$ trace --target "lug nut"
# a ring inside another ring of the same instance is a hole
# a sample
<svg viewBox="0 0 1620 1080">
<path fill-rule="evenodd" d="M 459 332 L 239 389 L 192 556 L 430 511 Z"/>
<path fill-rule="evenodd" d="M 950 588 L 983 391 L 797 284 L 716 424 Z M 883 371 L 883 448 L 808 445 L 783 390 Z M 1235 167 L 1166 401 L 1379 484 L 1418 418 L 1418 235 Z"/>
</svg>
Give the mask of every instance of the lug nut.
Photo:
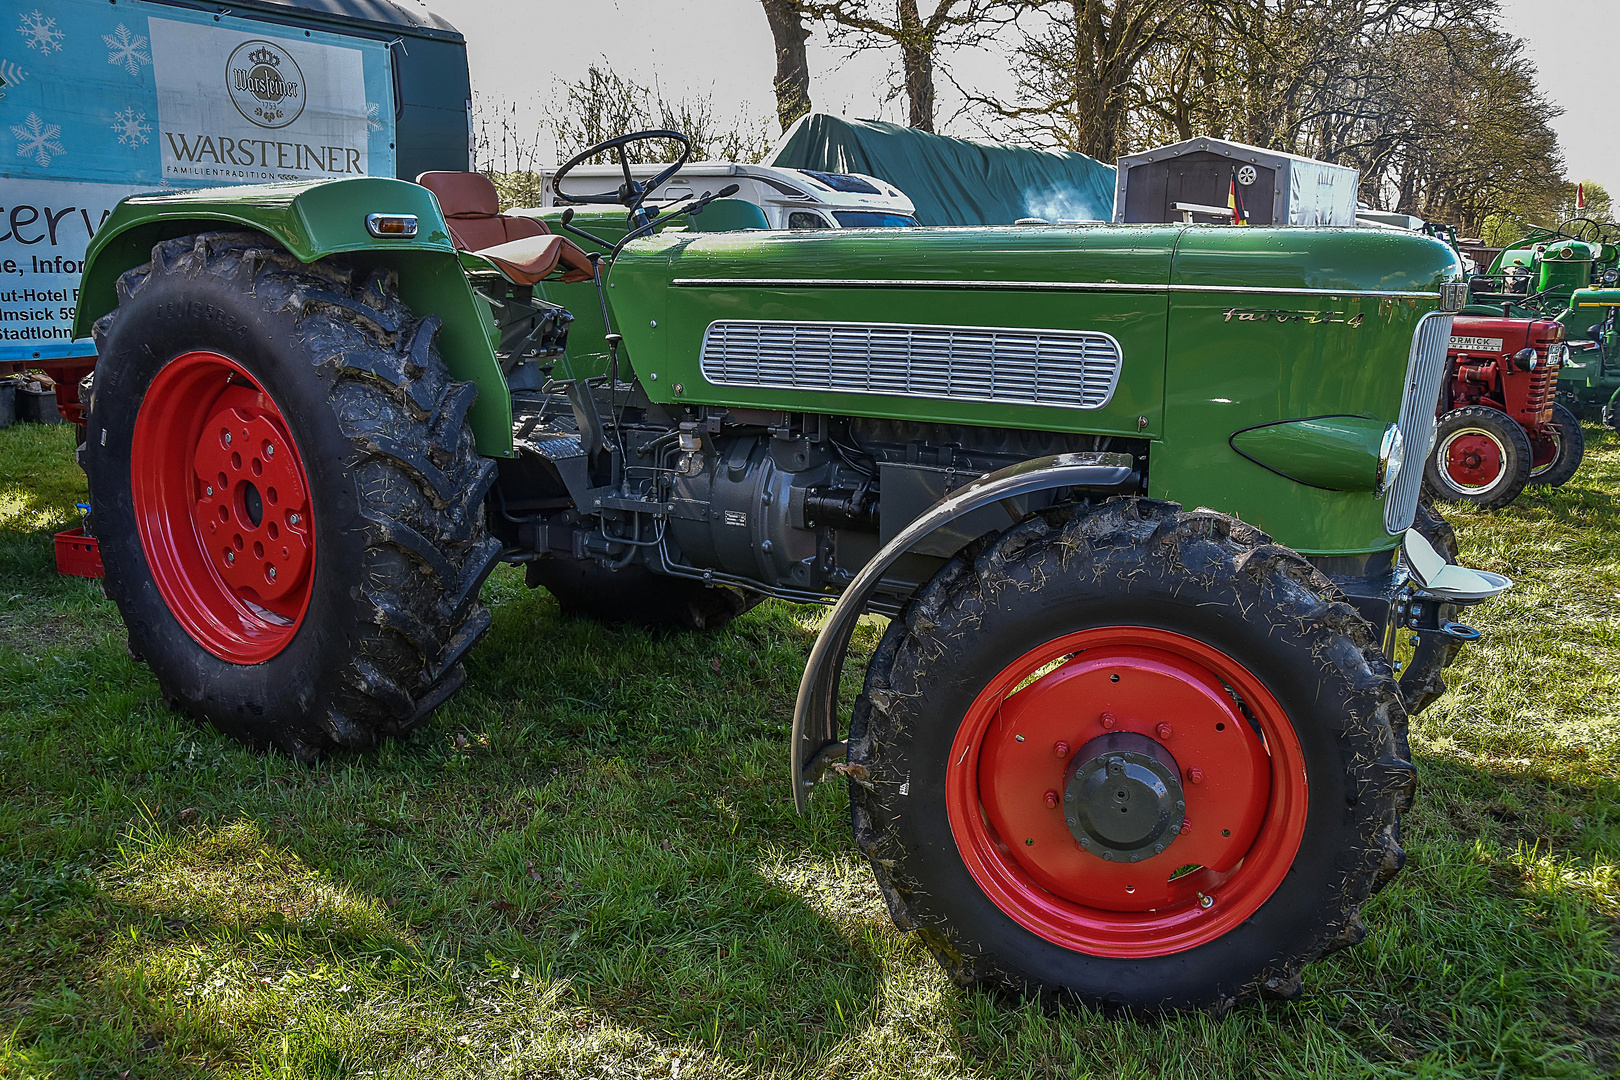
<svg viewBox="0 0 1620 1080">
<path fill-rule="evenodd" d="M 213 487 L 210 485 L 205 487 L 205 493 L 208 497 L 212 497 L 214 493 Z"/>
<path fill-rule="evenodd" d="M 228 565 L 234 565 L 235 557 L 233 552 L 227 551 L 225 555 L 226 561 Z"/>
<path fill-rule="evenodd" d="M 1172 728 L 1170 724 L 1165 722 L 1160 722 L 1156 728 L 1156 732 L 1160 740 L 1169 739 L 1172 735 Z"/>
<path fill-rule="evenodd" d="M 1064 741 L 1057 741 L 1054 747 L 1054 752 L 1057 757 L 1061 759 L 1067 757 L 1070 752 L 1070 747 L 1068 743 Z"/>
<path fill-rule="evenodd" d="M 273 444 L 266 443 L 264 450 L 264 456 L 267 458 L 273 457 L 274 453 L 274 449 Z"/>
<path fill-rule="evenodd" d="M 1116 726 L 1117 721 L 1113 714 L 1105 712 L 1101 716 L 1100 721 L 1102 728 L 1110 730 Z"/>
<path fill-rule="evenodd" d="M 299 525 L 301 520 L 300 515 L 296 513 L 289 514 L 288 520 L 289 524 L 295 526 Z"/>
<path fill-rule="evenodd" d="M 1202 782 L 1204 778 L 1204 774 L 1200 768 L 1193 766 L 1187 772 L 1187 777 L 1190 783 L 1194 784 L 1198 784 Z"/>
<path fill-rule="evenodd" d="M 1044 800 L 1048 808 L 1055 808 L 1059 801 L 1057 792 L 1053 790 L 1049 790 L 1045 793 Z"/>
<path fill-rule="evenodd" d="M 273 566 L 268 567 L 268 576 L 270 580 L 275 580 L 277 576 L 277 569 Z"/>
</svg>

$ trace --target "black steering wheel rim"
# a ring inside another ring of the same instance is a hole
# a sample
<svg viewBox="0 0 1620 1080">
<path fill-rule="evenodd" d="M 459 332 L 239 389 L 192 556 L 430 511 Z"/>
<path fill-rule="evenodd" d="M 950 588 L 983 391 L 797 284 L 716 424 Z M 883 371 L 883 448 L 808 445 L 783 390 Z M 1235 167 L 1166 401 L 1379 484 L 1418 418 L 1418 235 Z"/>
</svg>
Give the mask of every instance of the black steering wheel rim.
<svg viewBox="0 0 1620 1080">
<path fill-rule="evenodd" d="M 682 133 L 665 129 L 658 129 L 629 133 L 598 143 L 580 152 L 558 169 L 552 180 L 553 192 L 560 201 L 577 204 L 622 205 L 634 217 L 650 194 L 674 176 L 690 157 L 692 146 L 690 139 Z M 591 158 L 609 151 L 616 151 L 625 181 L 616 191 L 579 195 L 562 193 L 561 182 L 571 171 Z M 656 140 L 676 140 L 682 147 L 679 158 L 643 185 L 633 179 L 624 147 L 634 142 Z"/>
<path fill-rule="evenodd" d="M 1611 243 L 1620 238 L 1620 224 L 1601 222 L 1589 217 L 1579 216 L 1567 219 L 1559 224 L 1555 233 L 1562 238 L 1588 243 L 1606 244 Z M 1570 226 L 1581 224 L 1581 228 L 1571 231 Z"/>
</svg>

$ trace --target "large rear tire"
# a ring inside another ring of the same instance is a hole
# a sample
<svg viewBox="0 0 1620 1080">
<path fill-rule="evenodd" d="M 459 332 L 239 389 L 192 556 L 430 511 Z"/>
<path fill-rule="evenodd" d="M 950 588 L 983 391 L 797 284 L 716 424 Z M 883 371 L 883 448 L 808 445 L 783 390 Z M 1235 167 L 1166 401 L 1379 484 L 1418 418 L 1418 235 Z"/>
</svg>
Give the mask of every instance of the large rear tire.
<svg viewBox="0 0 1620 1080">
<path fill-rule="evenodd" d="M 1545 429 L 1541 438 L 1533 441 L 1532 445 L 1536 460 L 1541 463 L 1532 467 L 1529 484 L 1560 488 L 1574 476 L 1584 458 L 1584 433 L 1575 414 L 1562 404 L 1556 403 L 1552 407 L 1552 421 Z"/>
<path fill-rule="evenodd" d="M 462 658 L 491 622 L 478 593 L 500 550 L 484 529 L 484 501 L 495 467 L 478 455 L 466 416 L 476 388 L 450 379 L 436 349 L 437 318 L 417 318 L 400 302 L 393 274 L 379 271 L 363 278 L 336 260 L 303 266 L 262 234 L 204 233 L 158 244 L 150 262 L 119 279 L 119 307 L 95 327 L 99 355 L 84 458 L 109 592 L 127 622 L 132 652 L 149 663 L 168 702 L 255 746 L 274 745 L 306 761 L 333 747 L 366 748 L 419 722 L 464 682 Z"/>
<path fill-rule="evenodd" d="M 1499 509 L 1516 499 L 1529 480 L 1533 454 L 1529 437 L 1521 426 L 1503 411 L 1485 406 L 1466 406 L 1444 414 L 1438 421 L 1434 448 L 1425 464 L 1425 485 L 1433 497 L 1445 502 L 1471 503 L 1483 509 Z"/>
<path fill-rule="evenodd" d="M 1363 938 L 1359 905 L 1402 867 L 1398 820 L 1411 801 L 1415 773 L 1397 749 L 1400 695 L 1371 629 L 1306 560 L 1231 517 L 1147 500 L 1113 499 L 1097 507 L 1030 519 L 947 565 L 891 624 L 871 664 L 851 728 L 848 765 L 855 834 L 899 927 L 916 930 L 952 980 L 1147 1011 L 1224 1007 L 1257 993 L 1296 995 L 1305 963 Z"/>
</svg>

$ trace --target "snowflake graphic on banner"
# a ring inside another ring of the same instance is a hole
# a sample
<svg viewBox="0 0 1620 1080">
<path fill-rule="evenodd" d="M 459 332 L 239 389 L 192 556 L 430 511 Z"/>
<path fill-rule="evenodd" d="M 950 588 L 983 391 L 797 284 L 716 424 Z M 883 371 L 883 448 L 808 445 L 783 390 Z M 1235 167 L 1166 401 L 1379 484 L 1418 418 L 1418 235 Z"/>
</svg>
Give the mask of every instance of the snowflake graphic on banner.
<svg viewBox="0 0 1620 1080">
<path fill-rule="evenodd" d="M 130 107 L 115 115 L 111 128 L 116 135 L 119 143 L 131 148 L 145 144 L 149 141 L 148 137 L 152 129 L 152 125 L 146 122 L 145 114 Z"/>
<path fill-rule="evenodd" d="M 377 103 L 367 102 L 366 124 L 369 131 L 378 131 L 383 129 L 383 124 L 380 118 L 380 107 Z"/>
<path fill-rule="evenodd" d="M 62 128 L 57 124 L 46 124 L 35 113 L 30 112 L 22 125 L 11 125 L 10 130 L 18 141 L 18 157 L 32 158 L 41 168 L 49 167 L 53 155 L 65 154 L 65 149 L 59 140 Z"/>
<path fill-rule="evenodd" d="M 65 34 L 57 29 L 55 17 L 44 16 L 39 10 L 22 14 L 18 31 L 24 38 L 29 49 L 37 50 L 45 54 L 61 50 Z"/>
<path fill-rule="evenodd" d="M 108 64 L 116 66 L 123 66 L 127 72 L 133 76 L 139 76 L 142 65 L 151 65 L 153 61 L 149 51 L 149 42 L 146 36 L 135 35 L 121 22 L 112 35 L 102 35 L 102 39 L 109 51 Z"/>
</svg>

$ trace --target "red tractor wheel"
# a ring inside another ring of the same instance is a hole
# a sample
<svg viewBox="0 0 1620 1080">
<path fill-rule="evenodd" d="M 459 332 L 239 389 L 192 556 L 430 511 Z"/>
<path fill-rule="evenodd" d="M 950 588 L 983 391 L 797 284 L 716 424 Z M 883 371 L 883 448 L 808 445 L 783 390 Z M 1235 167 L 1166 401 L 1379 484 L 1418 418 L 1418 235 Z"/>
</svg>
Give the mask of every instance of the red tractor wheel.
<svg viewBox="0 0 1620 1080">
<path fill-rule="evenodd" d="M 868 857 L 898 925 L 916 929 L 953 979 L 1145 1010 L 1222 1007 L 1258 992 L 1296 994 L 1305 962 L 1360 939 L 1359 904 L 1401 867 L 1397 819 L 1410 802 L 1413 776 L 1394 731 L 1404 717 L 1397 687 L 1371 628 L 1348 606 L 1323 599 L 1332 588 L 1304 559 L 1233 519 L 1206 511 L 1185 515 L 1172 504 L 1123 499 L 1024 522 L 972 557 L 959 556 L 917 594 L 889 629 L 872 662 L 851 730 L 849 768 L 857 843 Z"/>
<path fill-rule="evenodd" d="M 1484 509 L 1495 509 L 1509 504 L 1521 493 L 1530 476 L 1532 453 L 1530 439 L 1522 427 L 1505 413 L 1487 406 L 1469 406 L 1446 413 L 1438 420 L 1434 448 L 1425 466 L 1425 483 L 1434 498 L 1448 502 L 1471 503 Z"/>
<path fill-rule="evenodd" d="M 301 457 L 281 410 L 240 365 L 215 351 L 194 351 L 175 358 L 154 376 L 135 422 L 130 455 L 131 498 L 141 544 L 155 584 L 170 612 L 192 638 L 215 657 L 236 663 L 258 663 L 277 655 L 297 633 L 311 600 L 315 546 L 310 490 Z"/>
<path fill-rule="evenodd" d="M 361 273 L 334 261 L 305 266 L 258 233 L 209 233 L 167 241 L 154 248 L 152 261 L 119 279 L 119 307 L 96 326 L 99 360 L 91 388 L 89 438 L 83 450 L 108 590 L 128 626 L 131 651 L 150 665 L 166 701 L 255 746 L 275 745 L 305 760 L 335 746 L 361 748 L 419 722 L 464 681 L 463 655 L 491 622 L 477 595 L 501 548 L 484 530 L 484 500 L 495 466 L 479 456 L 466 417 L 475 388 L 451 380 L 436 348 L 437 319 L 413 317 L 388 272 Z"/>
<path fill-rule="evenodd" d="M 1538 438 L 1532 442 L 1534 459 L 1529 479 L 1530 484 L 1559 487 L 1568 482 L 1579 468 L 1584 456 L 1584 434 L 1577 417 L 1564 405 L 1555 403 L 1552 408 L 1552 422 L 1543 427 Z"/>
</svg>

